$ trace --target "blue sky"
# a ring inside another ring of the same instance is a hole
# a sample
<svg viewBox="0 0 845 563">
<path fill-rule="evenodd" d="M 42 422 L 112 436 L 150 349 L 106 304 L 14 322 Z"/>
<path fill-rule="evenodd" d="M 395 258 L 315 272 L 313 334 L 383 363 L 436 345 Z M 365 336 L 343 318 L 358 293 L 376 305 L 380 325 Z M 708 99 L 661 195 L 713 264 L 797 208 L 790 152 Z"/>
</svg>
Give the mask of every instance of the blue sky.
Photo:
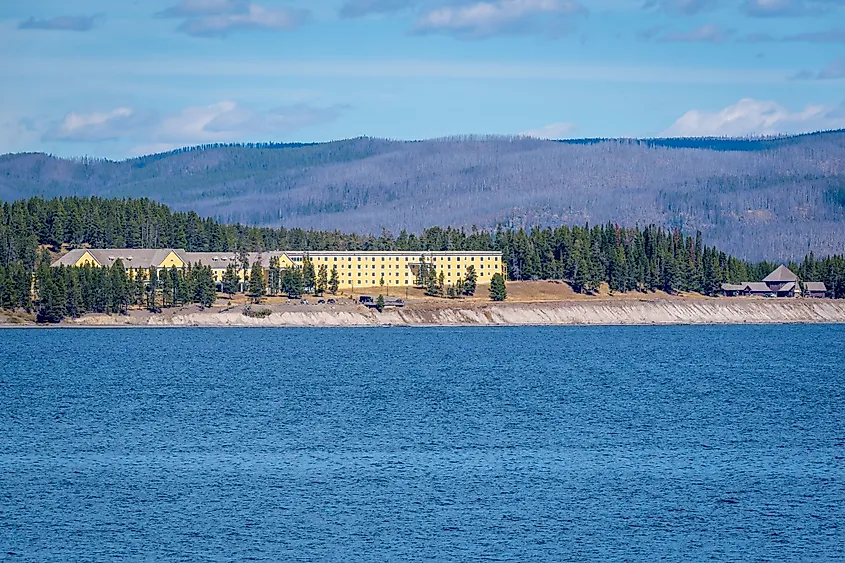
<svg viewBox="0 0 845 563">
<path fill-rule="evenodd" d="M 43 151 L 64 156 L 124 157 L 202 143 L 252 141 L 325 141 L 364 135 L 404 140 L 467 134 L 529 134 L 541 137 L 763 135 L 845 127 L 845 0 L 149 0 L 145 1 L 35 0 L 0 3 L 0 60 L 5 76 L 0 95 L 0 152 Z"/>
</svg>

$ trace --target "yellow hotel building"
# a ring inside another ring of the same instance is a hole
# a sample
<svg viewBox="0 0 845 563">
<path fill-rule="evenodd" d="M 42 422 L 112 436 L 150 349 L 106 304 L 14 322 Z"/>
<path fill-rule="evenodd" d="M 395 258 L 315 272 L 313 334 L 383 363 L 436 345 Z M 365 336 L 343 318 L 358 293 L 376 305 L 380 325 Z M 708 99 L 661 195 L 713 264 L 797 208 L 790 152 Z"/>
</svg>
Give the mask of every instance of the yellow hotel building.
<svg viewBox="0 0 845 563">
<path fill-rule="evenodd" d="M 380 286 L 382 278 L 386 287 L 416 286 L 421 260 L 444 275 L 445 284 L 451 285 L 464 278 L 468 267 L 474 266 L 478 284 L 488 284 L 495 273 L 506 273 L 501 253 L 492 251 L 292 251 L 270 251 L 261 253 L 249 253 L 249 264 L 260 262 L 266 274 L 272 258 L 278 258 L 282 269 L 301 266 L 307 254 L 317 273 L 321 265 L 325 265 L 330 276 L 333 268 L 337 268 L 340 289 Z M 237 254 L 232 252 L 189 252 L 179 249 L 74 249 L 55 262 L 52 266 L 110 266 L 119 259 L 127 270 L 156 268 L 160 269 L 173 267 L 180 268 L 197 263 L 211 267 L 215 282 L 221 282 L 224 273 L 230 264 L 234 265 L 242 282 L 244 275 Z"/>
</svg>

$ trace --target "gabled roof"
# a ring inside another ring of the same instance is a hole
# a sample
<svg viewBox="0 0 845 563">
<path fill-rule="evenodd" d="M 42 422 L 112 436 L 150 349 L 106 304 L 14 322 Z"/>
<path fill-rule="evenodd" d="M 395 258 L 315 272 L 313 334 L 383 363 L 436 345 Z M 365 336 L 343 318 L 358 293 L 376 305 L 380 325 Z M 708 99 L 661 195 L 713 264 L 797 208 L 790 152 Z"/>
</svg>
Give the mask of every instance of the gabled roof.
<svg viewBox="0 0 845 563">
<path fill-rule="evenodd" d="M 798 282 L 798 277 L 784 265 L 779 266 L 762 281 L 767 282 Z"/>
<path fill-rule="evenodd" d="M 722 283 L 721 287 L 723 291 L 741 291 L 745 289 L 745 285 L 739 284 L 734 284 Z"/>
<path fill-rule="evenodd" d="M 794 282 L 787 282 L 781 287 L 776 291 L 781 292 L 785 292 L 792 291 L 796 289 L 796 283 Z"/>
<path fill-rule="evenodd" d="M 158 267 L 172 251 L 184 261 L 185 250 L 173 249 L 75 249 L 68 252 L 52 265 L 72 266 L 86 253 L 93 257 L 99 266 L 110 266 L 120 258 L 125 267 L 140 268 Z"/>
<path fill-rule="evenodd" d="M 241 269 L 242 265 L 237 252 L 227 251 L 229 252 L 187 252 L 183 253 L 185 263 L 193 264 L 200 263 L 205 266 L 209 266 L 215 269 L 226 269 L 231 263 L 237 269 Z M 262 267 L 266 269 L 270 267 L 270 261 L 272 257 L 280 257 L 285 253 L 276 251 L 271 251 L 261 253 L 253 252 L 247 253 L 250 266 L 257 261 L 260 262 Z"/>
<path fill-rule="evenodd" d="M 746 282 L 742 285 L 754 293 L 768 293 L 773 292 L 766 283 L 762 282 Z"/>
<path fill-rule="evenodd" d="M 826 285 L 822 282 L 805 282 L 804 284 L 806 291 L 822 292 L 826 292 Z"/>
</svg>

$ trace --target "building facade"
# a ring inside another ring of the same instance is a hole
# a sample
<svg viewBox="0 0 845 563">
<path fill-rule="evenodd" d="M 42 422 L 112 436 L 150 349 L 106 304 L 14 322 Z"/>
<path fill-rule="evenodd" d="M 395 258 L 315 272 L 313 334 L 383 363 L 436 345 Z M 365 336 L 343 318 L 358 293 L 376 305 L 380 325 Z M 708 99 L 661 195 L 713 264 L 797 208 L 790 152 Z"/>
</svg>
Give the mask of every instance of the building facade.
<svg viewBox="0 0 845 563">
<path fill-rule="evenodd" d="M 282 269 L 301 268 L 307 256 L 317 273 L 324 264 L 329 275 L 336 268 L 340 289 L 348 289 L 386 286 L 391 287 L 408 287 L 416 285 L 423 264 L 435 270 L 439 276 L 442 271 L 446 285 L 453 285 L 465 278 L 469 265 L 474 267 L 478 284 L 489 284 L 495 273 L 507 274 L 501 252 L 488 251 L 296 251 L 248 253 L 249 265 L 259 262 L 267 275 L 272 259 L 277 258 Z M 248 277 L 237 254 L 232 252 L 189 252 L 179 249 L 77 249 L 69 252 L 56 261 L 52 266 L 111 266 L 119 259 L 127 270 L 140 269 L 182 267 L 197 264 L 210 267 L 215 281 L 220 283 L 228 266 L 233 264 L 241 281 Z"/>
<path fill-rule="evenodd" d="M 776 297 L 798 297 L 802 296 L 820 298 L 826 296 L 826 288 L 824 282 L 803 282 L 804 292 L 801 287 L 802 283 L 796 274 L 782 264 L 760 282 L 743 282 L 739 284 L 721 284 L 722 291 L 725 296 L 753 296 Z"/>
</svg>

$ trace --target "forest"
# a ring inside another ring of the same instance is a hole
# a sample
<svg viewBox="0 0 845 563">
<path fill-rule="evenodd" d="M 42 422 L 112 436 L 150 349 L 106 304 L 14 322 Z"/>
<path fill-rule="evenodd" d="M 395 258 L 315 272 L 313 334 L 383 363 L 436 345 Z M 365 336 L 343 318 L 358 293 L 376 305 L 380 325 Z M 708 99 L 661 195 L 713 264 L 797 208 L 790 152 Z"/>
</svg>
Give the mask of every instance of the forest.
<svg viewBox="0 0 845 563">
<path fill-rule="evenodd" d="M 119 161 L 85 158 L 68 160 L 35 153 L 0 156 L 0 200 L 11 201 L 33 197 L 99 196 L 105 198 L 151 198 L 179 211 L 192 212 L 226 223 L 341 231 L 362 234 L 405 229 L 415 233 L 433 225 L 463 229 L 494 230 L 499 224 L 510 229 L 616 223 L 632 227 L 650 225 L 690 233 L 701 231 L 708 243 L 744 260 L 799 260 L 811 250 L 818 255 L 841 254 L 845 245 L 845 131 L 769 139 L 586 139 L 561 142 L 501 137 L 470 137 L 411 142 L 361 138 L 318 144 L 279 144 L 207 145 Z"/>
<path fill-rule="evenodd" d="M 752 262 L 739 259 L 705 243 L 702 233 L 687 234 L 676 228 L 621 226 L 613 223 L 524 229 L 499 227 L 489 230 L 430 227 L 417 234 L 404 231 L 394 234 L 386 230 L 377 235 L 223 224 L 192 212 L 174 212 L 165 205 L 147 199 L 55 198 L 49 200 L 36 197 L 0 205 L 0 308 L 38 309 L 43 315 L 43 302 L 52 301 L 59 312 L 71 316 L 90 311 L 120 313 L 133 305 L 154 309 L 191 303 L 210 304 L 214 299 L 214 284 L 209 270 L 202 267 L 171 271 L 162 277 L 151 271 L 128 278 L 121 268 L 50 268 L 51 251 L 75 247 L 132 248 L 181 248 L 188 251 L 253 252 L 276 250 L 501 250 L 511 280 L 566 280 L 577 292 L 594 293 L 603 282 L 614 292 L 662 290 L 672 294 L 684 290 L 713 296 L 724 282 L 759 281 L 778 265 L 773 262 Z M 845 298 L 845 258 L 840 254 L 817 259 L 811 252 L 800 261 L 787 263 L 804 281 L 824 281 L 832 298 Z M 36 281 L 35 301 L 29 287 L 33 276 Z M 152 302 L 145 292 L 152 286 Z"/>
</svg>

